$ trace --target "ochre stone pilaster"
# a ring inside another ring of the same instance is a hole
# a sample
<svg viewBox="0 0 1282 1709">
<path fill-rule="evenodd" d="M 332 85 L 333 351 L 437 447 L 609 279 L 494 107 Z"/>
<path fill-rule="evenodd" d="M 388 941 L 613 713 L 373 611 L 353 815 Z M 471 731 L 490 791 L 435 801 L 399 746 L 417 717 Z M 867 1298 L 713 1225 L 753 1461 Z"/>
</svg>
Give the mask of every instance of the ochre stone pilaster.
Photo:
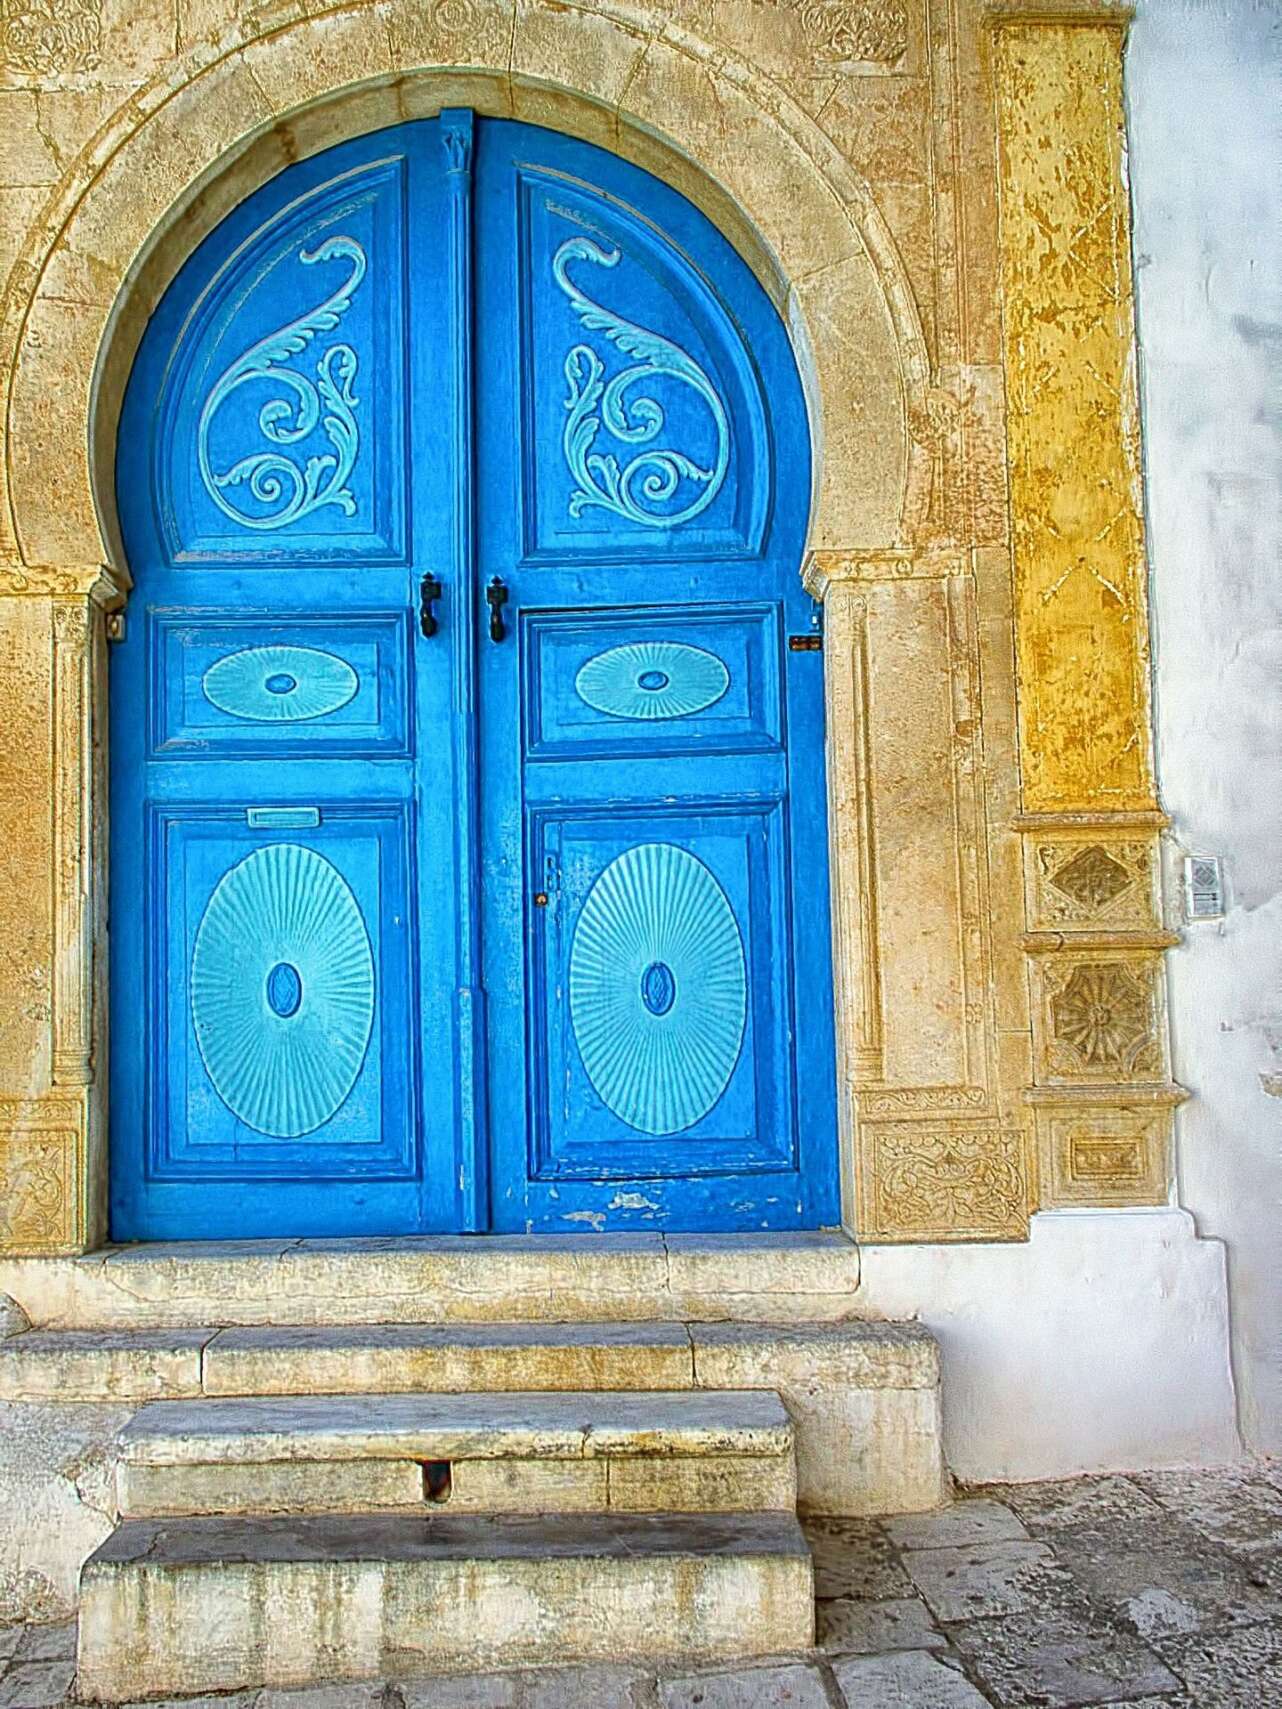
<svg viewBox="0 0 1282 1709">
<path fill-rule="evenodd" d="M 1168 1195 L 1170 1110 L 1181 1094 L 1170 1082 L 1162 950 L 1173 941 L 1161 928 L 1157 874 L 1161 816 L 1153 777 L 1147 610 L 1122 79 L 1127 13 L 1102 7 L 1008 7 L 993 22 L 1000 164 L 1000 242 L 1015 600 L 1027 933 L 1033 1024 L 1033 1084 L 1027 1093 L 1038 1127 L 1042 1204 L 1161 1203 Z"/>
<path fill-rule="evenodd" d="M 807 566 L 807 585 L 824 603 L 838 1059 L 848 1219 L 860 1237 L 884 1242 L 1026 1238 L 1031 1197 L 1025 1110 L 1003 1088 L 992 1002 L 992 908 L 987 886 L 985 786 L 974 565 L 968 552 L 816 551 Z"/>
<path fill-rule="evenodd" d="M 0 974 L 0 1251 L 41 1254 L 86 1251 L 105 1234 L 101 1088 L 95 1084 L 102 1008 L 96 1000 L 102 922 L 101 799 L 100 715 L 102 607 L 117 591 L 97 567 L 40 571 L 0 566 L 0 727 L 8 733 L 0 748 L 0 938 L 6 951 Z"/>
</svg>

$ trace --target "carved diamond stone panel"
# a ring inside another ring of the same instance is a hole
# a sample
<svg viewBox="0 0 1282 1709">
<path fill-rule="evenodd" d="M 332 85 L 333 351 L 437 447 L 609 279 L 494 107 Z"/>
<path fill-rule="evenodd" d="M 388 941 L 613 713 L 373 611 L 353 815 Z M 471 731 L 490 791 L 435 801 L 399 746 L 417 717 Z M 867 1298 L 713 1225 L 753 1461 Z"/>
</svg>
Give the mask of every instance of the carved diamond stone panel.
<svg viewBox="0 0 1282 1709">
<path fill-rule="evenodd" d="M 1075 928 L 1151 929 L 1158 923 L 1155 904 L 1156 838 L 1122 840 L 1106 836 L 1069 838 L 1045 836 L 1029 840 L 1028 857 L 1030 870 L 1029 897 L 1030 928 L 1036 930 Z"/>
</svg>

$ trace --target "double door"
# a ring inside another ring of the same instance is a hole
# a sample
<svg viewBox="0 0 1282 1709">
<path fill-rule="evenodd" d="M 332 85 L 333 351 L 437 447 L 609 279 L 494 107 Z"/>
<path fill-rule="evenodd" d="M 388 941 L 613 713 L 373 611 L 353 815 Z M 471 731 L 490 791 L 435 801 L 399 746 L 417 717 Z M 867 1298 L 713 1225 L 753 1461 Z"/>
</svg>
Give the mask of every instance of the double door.
<svg viewBox="0 0 1282 1709">
<path fill-rule="evenodd" d="M 121 426 L 117 494 L 135 589 L 111 669 L 112 1207 L 117 1238 L 204 1238 L 483 1230 L 722 1230 L 819 1226 L 836 1218 L 820 633 L 798 577 L 811 479 L 806 420 L 793 357 L 776 311 L 742 260 L 691 204 L 649 175 L 597 149 L 535 128 L 453 112 L 345 144 L 283 173 L 231 215 L 193 255 L 153 317 L 134 367 Z"/>
</svg>

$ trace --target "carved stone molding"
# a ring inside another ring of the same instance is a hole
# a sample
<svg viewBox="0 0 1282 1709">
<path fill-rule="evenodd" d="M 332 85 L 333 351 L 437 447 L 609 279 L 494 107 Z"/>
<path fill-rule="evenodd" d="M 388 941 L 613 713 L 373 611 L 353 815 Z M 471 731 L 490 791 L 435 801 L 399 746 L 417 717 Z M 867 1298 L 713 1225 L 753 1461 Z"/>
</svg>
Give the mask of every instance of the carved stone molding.
<svg viewBox="0 0 1282 1709">
<path fill-rule="evenodd" d="M 44 1100 L 0 1100 L 0 1250 L 40 1255 L 72 1252 L 82 1249 L 84 1237 L 83 1201 L 84 1107 L 80 1100 L 51 1098 Z"/>
<path fill-rule="evenodd" d="M 913 1122 L 867 1122 L 862 1129 L 859 1180 L 861 1233 L 866 1239 L 896 1241 L 1022 1240 L 1027 1238 L 1030 1194 L 1025 1135 L 1020 1131 L 998 1126 L 935 1121 L 929 1124 Z"/>
<path fill-rule="evenodd" d="M 949 550 L 925 551 L 893 548 L 870 550 L 853 549 L 819 549 L 810 551 L 803 569 L 803 583 L 814 598 L 826 601 L 831 589 L 840 584 L 871 584 L 899 582 L 909 580 L 941 580 L 973 574 L 973 553 Z"/>
<path fill-rule="evenodd" d="M 86 71 L 97 63 L 102 37 L 101 0 L 0 0 L 0 66 L 40 79 Z"/>
<path fill-rule="evenodd" d="M 1049 1208 L 1085 1205 L 1162 1205 L 1168 1200 L 1170 1132 L 1169 1114 L 1161 1107 L 1118 1107 L 1084 1104 L 1045 1108 L 1037 1110 L 1042 1203 Z"/>
<path fill-rule="evenodd" d="M 890 66 L 902 59 L 908 48 L 908 16 L 906 0 L 755 0 L 758 5 L 768 5 L 798 16 L 808 45 L 818 62 L 834 64 L 865 62 Z"/>
<path fill-rule="evenodd" d="M 91 775 L 93 747 L 90 659 L 95 612 L 88 600 L 57 600 L 51 607 L 53 642 L 53 747 L 52 760 L 54 964 L 53 968 L 52 1079 L 55 1086 L 88 1085 L 92 1077 L 92 1043 L 93 953 L 90 905 L 93 794 Z"/>
<path fill-rule="evenodd" d="M 825 663 L 827 686 L 830 838 L 834 869 L 833 924 L 839 1083 L 843 1088 L 881 1078 L 883 1063 L 882 994 L 878 954 L 877 891 L 871 774 L 867 602 L 843 588 L 828 601 L 825 614 Z M 849 1133 L 854 1120 L 848 1111 L 842 1128 Z"/>
<path fill-rule="evenodd" d="M 860 1093 L 860 1113 L 866 1117 L 892 1117 L 899 1121 L 912 1120 L 936 1120 L 945 1115 L 973 1118 L 976 1113 L 986 1111 L 990 1101 L 985 1088 L 976 1086 L 927 1086 L 915 1087 L 869 1088 Z"/>
</svg>

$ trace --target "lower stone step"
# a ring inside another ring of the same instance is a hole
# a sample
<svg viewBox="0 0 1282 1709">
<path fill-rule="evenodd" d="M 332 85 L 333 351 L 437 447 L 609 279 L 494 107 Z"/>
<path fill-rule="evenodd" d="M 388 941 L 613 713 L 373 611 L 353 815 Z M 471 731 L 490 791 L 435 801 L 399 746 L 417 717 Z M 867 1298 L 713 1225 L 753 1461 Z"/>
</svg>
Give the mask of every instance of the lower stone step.
<svg viewBox="0 0 1282 1709">
<path fill-rule="evenodd" d="M 807 1648 L 813 1641 L 812 1568 L 799 1524 L 787 1515 L 472 1517 L 441 1514 L 422 1517 L 371 1515 L 257 1519 L 219 1518 L 126 1521 L 86 1563 L 82 1573 L 78 1681 L 81 1698 L 93 1702 L 271 1686 L 617 1658 L 715 1660 Z"/>
<path fill-rule="evenodd" d="M 767 1391 L 644 1393 L 327 1396 L 161 1402 L 144 1406 L 121 1432 L 117 1484 L 120 1513 L 134 1518 L 208 1514 L 327 1513 L 388 1508 L 496 1513 L 795 1511 L 796 1487 L 792 1424 L 779 1397 Z"/>
</svg>

